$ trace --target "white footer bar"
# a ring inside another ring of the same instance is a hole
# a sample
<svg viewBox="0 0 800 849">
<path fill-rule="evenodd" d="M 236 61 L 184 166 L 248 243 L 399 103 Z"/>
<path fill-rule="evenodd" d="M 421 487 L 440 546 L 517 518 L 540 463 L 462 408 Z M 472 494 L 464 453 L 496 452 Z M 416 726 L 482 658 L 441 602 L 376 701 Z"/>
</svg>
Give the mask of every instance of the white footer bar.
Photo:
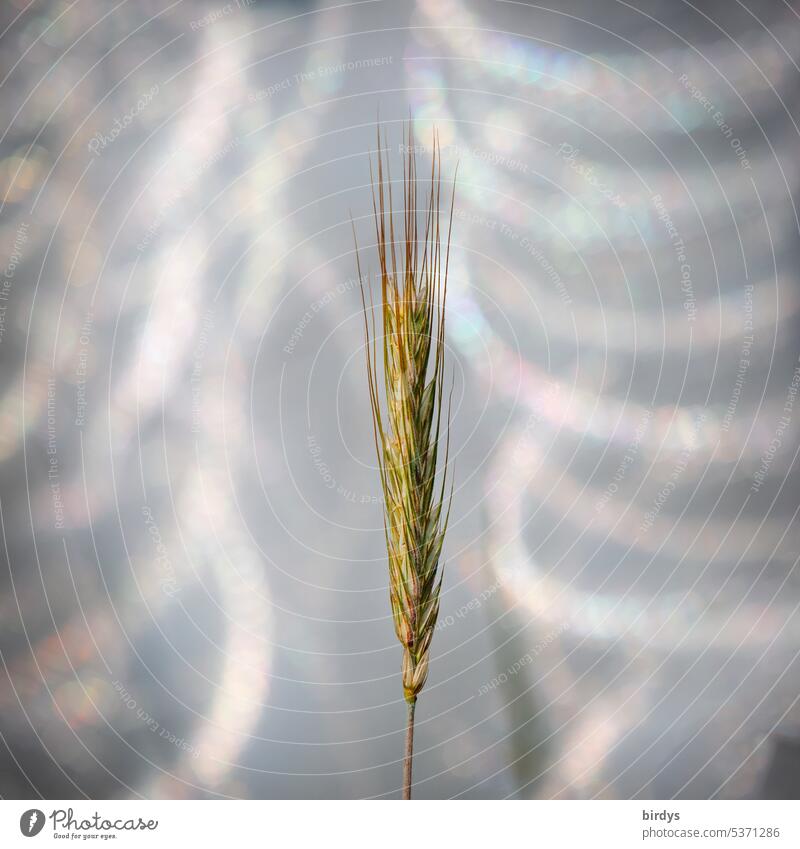
<svg viewBox="0 0 800 849">
<path fill-rule="evenodd" d="M 497 849 L 518 845 L 540 849 L 552 847 L 631 847 L 635 846 L 732 847 L 800 847 L 800 803 L 792 801 L 687 801 L 683 802 L 635 801 L 415 801 L 410 804 L 397 801 L 64 801 L 50 802 L 32 801 L 0 801 L 0 846 L 35 846 L 43 843 L 162 847 L 221 846 L 225 847 L 346 846 L 350 849 L 410 849 L 415 846 L 482 847 Z"/>
</svg>

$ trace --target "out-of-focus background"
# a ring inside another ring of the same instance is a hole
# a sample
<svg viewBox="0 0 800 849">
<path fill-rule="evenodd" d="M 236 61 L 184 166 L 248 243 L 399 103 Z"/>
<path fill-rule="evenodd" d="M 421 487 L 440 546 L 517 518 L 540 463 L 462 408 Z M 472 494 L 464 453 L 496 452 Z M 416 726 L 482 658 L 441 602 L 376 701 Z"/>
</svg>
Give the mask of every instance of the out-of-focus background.
<svg viewBox="0 0 800 849">
<path fill-rule="evenodd" d="M 369 416 L 350 214 L 373 273 L 369 161 L 380 116 L 398 177 L 405 119 L 415 116 L 420 172 L 429 161 L 432 126 L 439 127 L 445 181 L 458 167 L 448 310 L 448 355 L 456 385 L 452 439 L 456 482 L 440 617 L 429 680 L 417 709 L 417 797 L 792 797 L 798 790 L 800 603 L 797 470 L 800 416 L 798 233 L 800 8 L 794 1 L 577 0 L 544 5 L 498 0 L 306 2 L 9 2 L 0 9 L 0 518 L 0 794 L 4 797 L 397 797 L 405 716 L 389 608 L 381 507 Z"/>
</svg>

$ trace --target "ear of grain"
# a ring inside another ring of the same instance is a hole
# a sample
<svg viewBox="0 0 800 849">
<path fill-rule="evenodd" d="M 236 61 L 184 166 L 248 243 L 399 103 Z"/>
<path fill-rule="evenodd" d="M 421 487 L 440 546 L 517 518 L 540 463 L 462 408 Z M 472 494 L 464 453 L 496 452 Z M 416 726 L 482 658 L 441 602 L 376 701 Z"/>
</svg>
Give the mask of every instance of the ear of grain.
<svg viewBox="0 0 800 849">
<path fill-rule="evenodd" d="M 418 180 L 413 127 L 409 127 L 404 165 L 402 223 L 396 228 L 387 147 L 378 128 L 378 156 L 375 165 L 370 161 L 375 232 L 380 274 L 380 299 L 377 306 L 381 327 L 377 326 L 371 292 L 364 286 L 357 243 L 356 250 L 365 322 L 368 382 L 380 476 L 385 502 L 385 528 L 390 581 L 390 599 L 396 635 L 403 647 L 402 678 L 405 698 L 411 709 L 410 728 L 413 728 L 413 706 L 427 679 L 430 648 L 438 614 L 442 575 L 440 559 L 452 492 L 446 492 L 449 451 L 449 427 L 451 388 L 445 405 L 444 368 L 445 307 L 455 178 L 446 235 L 443 242 L 440 221 L 441 187 L 441 156 L 438 135 L 434 133 L 429 181 Z M 422 210 L 418 210 L 418 185 L 425 184 Z"/>
</svg>

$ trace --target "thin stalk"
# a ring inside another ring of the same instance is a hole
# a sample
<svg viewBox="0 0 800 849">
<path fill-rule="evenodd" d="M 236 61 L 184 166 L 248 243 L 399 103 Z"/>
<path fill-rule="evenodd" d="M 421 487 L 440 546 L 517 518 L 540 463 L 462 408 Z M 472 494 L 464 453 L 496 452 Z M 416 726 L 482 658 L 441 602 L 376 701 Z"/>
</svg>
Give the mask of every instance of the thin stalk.
<svg viewBox="0 0 800 849">
<path fill-rule="evenodd" d="M 403 800 L 411 800 L 413 752 L 414 722 L 416 699 L 407 703 L 408 708 L 404 763 L 403 782 Z"/>
</svg>

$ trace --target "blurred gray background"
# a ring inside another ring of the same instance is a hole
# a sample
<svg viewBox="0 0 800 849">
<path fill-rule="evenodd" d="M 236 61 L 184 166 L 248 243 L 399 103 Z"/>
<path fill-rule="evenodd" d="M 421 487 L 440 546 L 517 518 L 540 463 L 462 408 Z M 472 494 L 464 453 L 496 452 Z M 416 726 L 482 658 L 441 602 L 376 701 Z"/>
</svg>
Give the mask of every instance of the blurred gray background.
<svg viewBox="0 0 800 849">
<path fill-rule="evenodd" d="M 373 271 L 369 162 L 380 117 L 398 176 L 405 119 L 415 116 L 421 173 L 438 126 L 446 181 L 458 166 L 448 311 L 448 355 L 455 382 L 453 441 L 456 484 L 441 609 L 428 684 L 418 704 L 415 771 L 417 797 L 697 798 L 796 795 L 800 633 L 798 561 L 798 176 L 800 12 L 795 2 L 562 2 L 548 6 L 497 0 L 368 0 L 339 4 L 259 2 L 12 2 L 0 10 L 0 358 L 0 552 L 0 795 L 7 797 L 397 797 L 405 714 L 389 607 L 380 496 L 369 417 L 350 214 Z"/>
</svg>

